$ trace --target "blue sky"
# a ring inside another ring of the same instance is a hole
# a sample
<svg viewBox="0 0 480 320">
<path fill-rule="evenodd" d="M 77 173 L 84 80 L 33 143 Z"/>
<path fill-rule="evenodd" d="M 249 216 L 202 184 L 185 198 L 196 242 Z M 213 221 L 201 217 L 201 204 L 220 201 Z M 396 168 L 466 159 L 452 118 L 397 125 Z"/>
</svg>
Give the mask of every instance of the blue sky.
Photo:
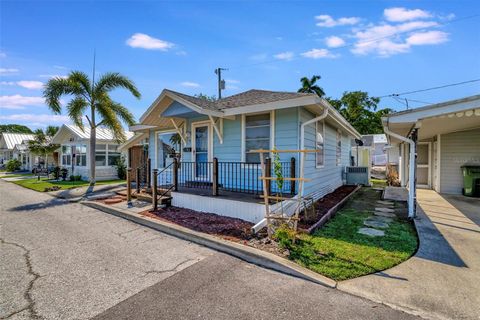
<svg viewBox="0 0 480 320">
<path fill-rule="evenodd" d="M 137 100 L 120 91 L 113 93 L 114 97 L 129 107 L 138 118 L 165 87 L 189 94 L 202 93 L 216 95 L 215 67 L 229 68 L 223 73 L 228 85 L 224 96 L 255 88 L 260 89 L 294 91 L 298 89 L 300 76 L 322 75 L 320 83 L 329 97 L 340 97 L 343 91 L 362 90 L 380 96 L 480 78 L 480 4 L 475 1 L 395 1 L 231 2 L 81 1 L 0 1 L 0 123 L 20 123 L 36 127 L 63 123 L 66 117 L 54 117 L 43 103 L 41 86 L 53 75 L 64 76 L 71 70 L 81 70 L 91 74 L 93 50 L 97 51 L 97 73 L 116 71 L 128 76 L 135 82 L 142 94 L 142 100 Z M 433 103 L 480 93 L 480 82 L 404 96 L 413 100 Z M 402 110 L 405 106 L 390 97 L 381 100 L 381 106 Z M 412 107 L 423 106 L 421 102 L 409 101 Z"/>
</svg>

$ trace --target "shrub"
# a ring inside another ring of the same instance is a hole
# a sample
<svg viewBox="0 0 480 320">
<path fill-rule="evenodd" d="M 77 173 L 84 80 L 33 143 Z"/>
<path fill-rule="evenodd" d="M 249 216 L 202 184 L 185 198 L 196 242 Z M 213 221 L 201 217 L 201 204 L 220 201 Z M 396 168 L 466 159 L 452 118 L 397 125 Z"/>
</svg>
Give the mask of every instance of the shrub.
<svg viewBox="0 0 480 320">
<path fill-rule="evenodd" d="M 18 159 L 10 159 L 6 164 L 6 169 L 8 172 L 12 172 L 20 169 L 22 164 Z"/>
<path fill-rule="evenodd" d="M 60 176 L 60 174 L 61 168 L 57 166 L 55 168 L 54 166 L 53 172 L 52 170 L 54 177 L 55 180 L 59 180 Z"/>
<path fill-rule="evenodd" d="M 284 248 L 289 248 L 293 243 L 296 237 L 296 233 L 295 232 L 292 228 L 288 227 L 289 226 L 285 224 L 277 228 L 273 237 L 276 241 L 278 241 L 280 245 Z"/>
<path fill-rule="evenodd" d="M 70 175 L 70 181 L 80 181 L 82 180 L 82 176 L 80 175 Z"/>
<path fill-rule="evenodd" d="M 68 173 L 68 169 L 64 168 L 63 167 L 60 171 L 62 178 L 63 181 L 65 181 L 67 177 Z"/>
<path fill-rule="evenodd" d="M 124 180 L 126 179 L 127 167 L 126 169 L 125 159 L 122 155 L 118 160 L 117 158 L 116 166 L 118 178 Z"/>
</svg>

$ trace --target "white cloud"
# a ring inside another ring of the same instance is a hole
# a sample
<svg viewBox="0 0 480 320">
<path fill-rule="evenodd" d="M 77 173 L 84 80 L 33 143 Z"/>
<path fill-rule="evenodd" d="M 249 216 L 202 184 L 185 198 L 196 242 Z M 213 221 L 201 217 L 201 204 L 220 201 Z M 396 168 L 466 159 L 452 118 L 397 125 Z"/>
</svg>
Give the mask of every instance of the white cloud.
<svg viewBox="0 0 480 320">
<path fill-rule="evenodd" d="M 52 66 L 56 69 L 64 70 L 68 70 L 68 68 L 64 66 L 58 65 L 57 65 Z"/>
<path fill-rule="evenodd" d="M 279 41 L 283 40 L 283 38 L 284 37 L 278 36 L 274 38 Z"/>
<path fill-rule="evenodd" d="M 0 109 L 25 109 L 26 106 L 40 106 L 45 104 L 45 101 L 43 97 L 29 96 L 24 96 L 18 94 L 14 95 L 10 95 L 0 96 Z"/>
<path fill-rule="evenodd" d="M 175 53 L 175 54 L 179 56 L 187 56 L 187 52 L 182 50 L 178 51 Z"/>
<path fill-rule="evenodd" d="M 284 60 L 288 61 L 293 59 L 294 55 L 294 53 L 289 51 L 285 52 L 284 52 L 276 54 L 274 56 L 275 59 Z"/>
<path fill-rule="evenodd" d="M 387 57 L 396 54 L 409 52 L 411 45 L 416 45 L 408 42 L 405 38 L 408 35 L 403 35 L 417 30 L 430 28 L 438 25 L 438 23 L 433 21 L 413 21 L 394 25 L 390 24 L 372 25 L 364 30 L 354 32 L 354 36 L 357 40 L 350 52 L 359 55 L 365 55 L 371 53 L 373 53 L 383 57 Z"/>
<path fill-rule="evenodd" d="M 225 88 L 227 90 L 238 90 L 241 88 L 235 85 L 226 85 Z"/>
<path fill-rule="evenodd" d="M 184 81 L 186 82 L 182 82 L 181 85 L 185 87 L 197 88 L 200 87 L 200 84 L 194 82 Z"/>
<path fill-rule="evenodd" d="M 44 84 L 43 82 L 39 81 L 33 81 L 21 80 L 23 81 L 18 81 L 17 84 L 18 85 L 25 88 L 30 89 L 42 89 Z"/>
<path fill-rule="evenodd" d="M 0 85 L 5 85 L 12 86 L 17 85 L 24 88 L 31 89 L 39 89 L 43 88 L 43 82 L 39 81 L 31 81 L 24 80 L 16 82 L 10 81 L 4 81 L 0 82 Z"/>
<path fill-rule="evenodd" d="M 318 49 L 314 48 L 301 54 L 303 57 L 315 59 L 326 58 L 335 58 L 336 56 L 331 53 L 328 49 Z"/>
<path fill-rule="evenodd" d="M 414 9 L 410 10 L 402 7 L 395 7 L 391 8 L 384 9 L 384 16 L 387 21 L 396 22 L 411 21 L 409 20 L 423 19 L 432 17 L 432 14 L 430 12 L 419 9 Z"/>
<path fill-rule="evenodd" d="M 239 84 L 240 82 L 239 80 L 231 79 L 225 79 L 226 84 L 227 83 L 234 84 Z"/>
<path fill-rule="evenodd" d="M 8 74 L 15 73 L 19 72 L 19 69 L 13 68 L 0 68 L 0 74 Z"/>
<path fill-rule="evenodd" d="M 6 58 L 7 56 L 7 54 L 1 51 L 0 52 L 0 58 Z"/>
<path fill-rule="evenodd" d="M 9 115 L 0 115 L 0 120 L 20 122 L 28 123 L 28 125 L 37 126 L 47 125 L 52 124 L 62 124 L 71 122 L 68 116 L 64 115 L 42 114 L 13 114 Z"/>
<path fill-rule="evenodd" d="M 262 61 L 264 60 L 269 56 L 265 53 L 258 53 L 260 54 L 256 54 L 249 57 L 251 60 L 258 61 Z"/>
<path fill-rule="evenodd" d="M 318 21 L 316 24 L 317 26 L 324 27 L 333 27 L 347 25 L 354 25 L 360 22 L 360 18 L 356 17 L 343 17 L 336 19 L 333 18 L 329 15 L 319 15 L 314 18 Z"/>
<path fill-rule="evenodd" d="M 174 44 L 163 40 L 152 37 L 146 34 L 140 33 L 134 33 L 130 38 L 126 40 L 126 44 L 131 47 L 136 48 L 141 48 L 149 50 L 155 50 L 166 51 L 174 47 Z"/>
<path fill-rule="evenodd" d="M 414 33 L 411 35 L 406 39 L 406 43 L 412 45 L 431 45 L 443 43 L 447 41 L 448 41 L 448 33 L 447 33 L 440 31 L 429 31 L 425 32 L 422 32 Z"/>
<path fill-rule="evenodd" d="M 336 48 L 345 45 L 345 41 L 341 38 L 337 36 L 330 36 L 325 39 L 326 45 L 331 48 Z"/>
</svg>

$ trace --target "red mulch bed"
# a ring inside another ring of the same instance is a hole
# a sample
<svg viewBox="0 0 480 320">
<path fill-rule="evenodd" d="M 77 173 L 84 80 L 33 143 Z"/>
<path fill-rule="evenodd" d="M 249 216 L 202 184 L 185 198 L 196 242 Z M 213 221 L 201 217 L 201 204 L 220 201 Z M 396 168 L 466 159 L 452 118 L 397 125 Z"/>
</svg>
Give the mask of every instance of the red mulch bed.
<svg viewBox="0 0 480 320">
<path fill-rule="evenodd" d="M 241 241 L 250 240 L 252 237 L 250 229 L 255 224 L 236 218 L 223 216 L 211 213 L 200 212 L 184 208 L 172 207 L 156 210 L 154 211 L 145 211 L 140 214 L 174 223 L 193 230 L 213 235 L 219 236 L 226 239 L 236 241 Z"/>
<path fill-rule="evenodd" d="M 300 218 L 298 225 L 299 228 L 306 230 L 309 228 L 319 220 L 332 208 L 336 205 L 343 199 L 355 190 L 356 186 L 345 185 L 338 188 L 332 192 L 326 195 L 315 203 L 316 213 L 315 211 L 315 216 L 309 217 L 308 222 L 304 214 L 305 213 L 301 213 Z"/>
</svg>

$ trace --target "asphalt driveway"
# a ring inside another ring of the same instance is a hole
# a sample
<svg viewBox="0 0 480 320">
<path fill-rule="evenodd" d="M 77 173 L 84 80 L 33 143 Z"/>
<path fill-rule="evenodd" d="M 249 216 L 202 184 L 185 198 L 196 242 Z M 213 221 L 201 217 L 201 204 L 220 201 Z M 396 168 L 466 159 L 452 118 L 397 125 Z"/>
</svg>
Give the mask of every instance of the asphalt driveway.
<svg viewBox="0 0 480 320">
<path fill-rule="evenodd" d="M 100 319 L 269 319 L 347 319 L 413 319 L 413 316 L 349 294 L 258 267 L 237 259 L 161 233 L 94 209 L 60 200 L 0 180 L 0 319 L 88 319 L 96 316 Z"/>
</svg>

